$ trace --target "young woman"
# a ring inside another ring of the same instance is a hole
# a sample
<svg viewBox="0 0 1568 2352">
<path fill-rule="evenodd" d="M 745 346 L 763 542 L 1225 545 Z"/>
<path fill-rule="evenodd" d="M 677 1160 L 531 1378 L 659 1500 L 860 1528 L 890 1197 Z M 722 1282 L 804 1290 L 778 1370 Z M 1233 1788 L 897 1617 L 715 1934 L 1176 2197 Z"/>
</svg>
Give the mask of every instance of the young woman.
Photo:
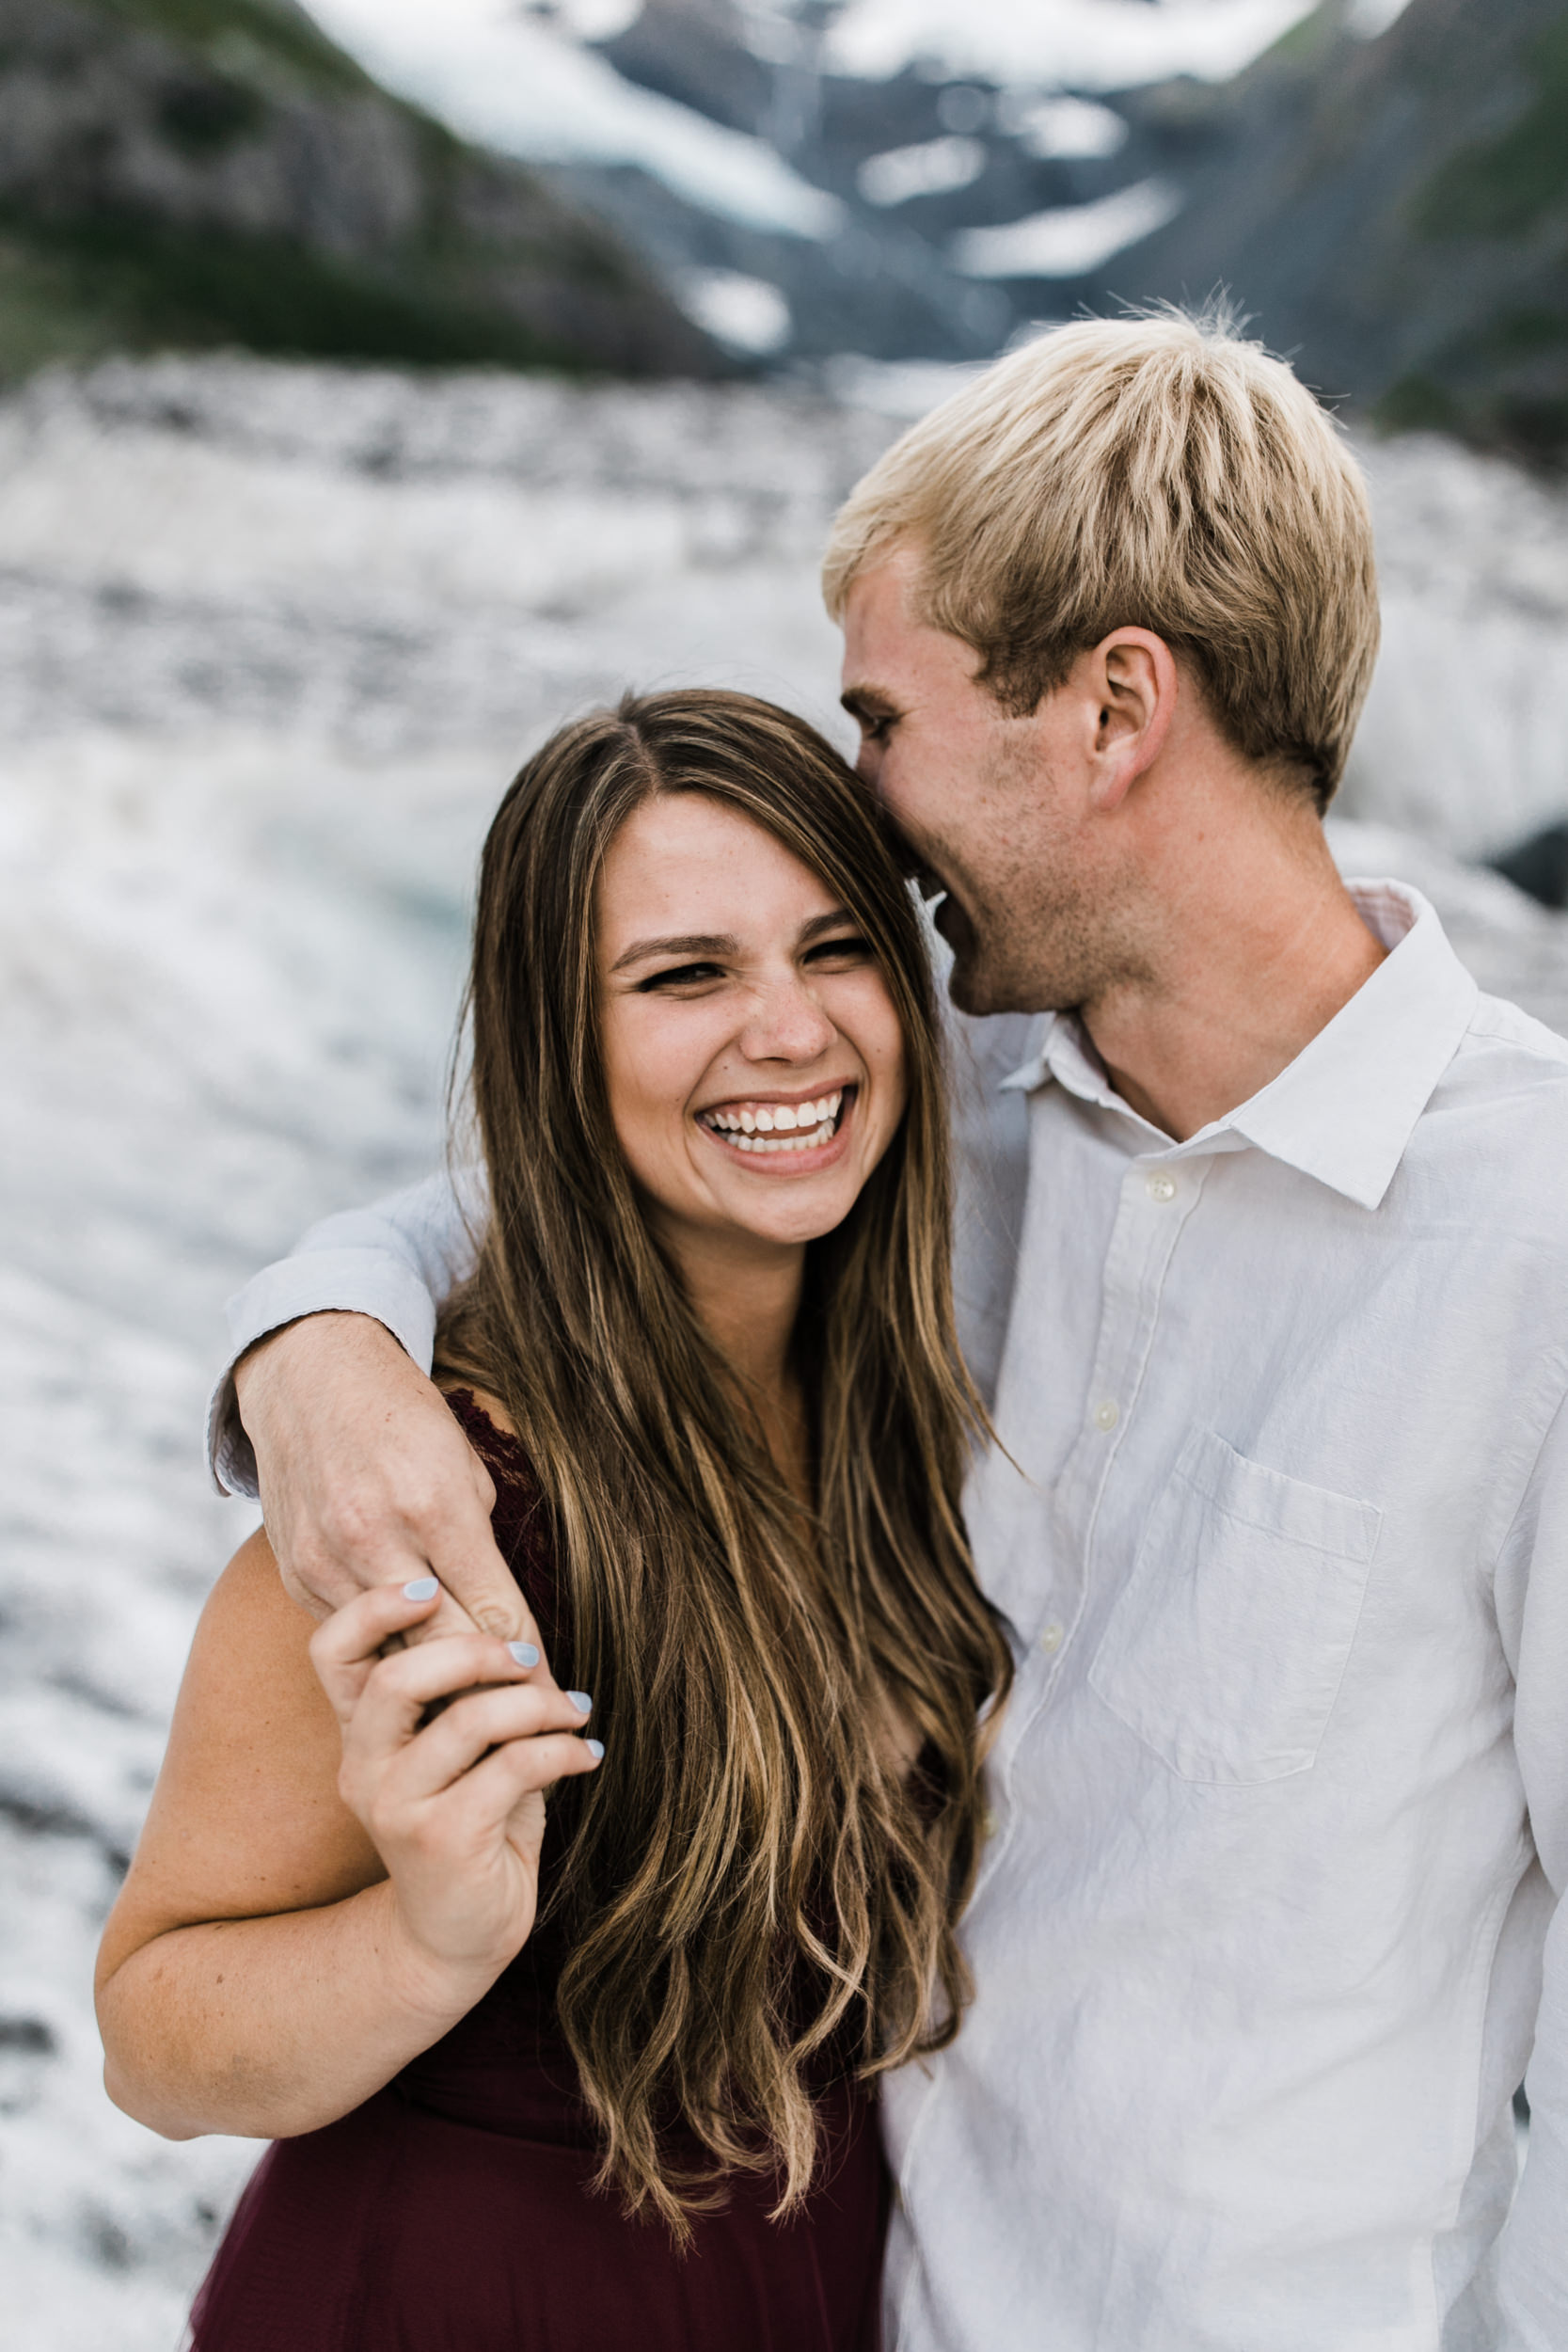
<svg viewBox="0 0 1568 2352">
<path fill-rule="evenodd" d="M 635 2342 L 649 2352 L 859 2352 L 875 2344 L 885 2193 L 872 2104 L 877 2074 L 951 2038 L 967 1989 L 954 1929 L 976 1866 L 985 1729 L 1009 1678 L 1007 1649 L 973 1581 L 958 1500 L 976 1406 L 956 1349 L 948 1295 L 949 1206 L 937 1020 L 918 921 L 863 788 L 812 729 L 748 697 L 695 691 L 630 701 L 563 730 L 521 771 L 484 849 L 470 987 L 474 1105 L 490 1198 L 474 1274 L 444 1316 L 437 1356 L 451 1405 L 497 1484 L 496 1528 L 533 1614 L 537 1640 L 508 1646 L 475 1632 L 411 1643 L 438 1602 L 433 1581 L 367 1593 L 315 1630 L 284 1594 L 262 1534 L 230 1565 L 198 1629 L 146 1833 L 103 1940 L 99 1990 L 111 2095 L 168 2137 L 217 2131 L 273 2137 L 195 2307 L 198 2352 L 585 2352 Z"/>
</svg>

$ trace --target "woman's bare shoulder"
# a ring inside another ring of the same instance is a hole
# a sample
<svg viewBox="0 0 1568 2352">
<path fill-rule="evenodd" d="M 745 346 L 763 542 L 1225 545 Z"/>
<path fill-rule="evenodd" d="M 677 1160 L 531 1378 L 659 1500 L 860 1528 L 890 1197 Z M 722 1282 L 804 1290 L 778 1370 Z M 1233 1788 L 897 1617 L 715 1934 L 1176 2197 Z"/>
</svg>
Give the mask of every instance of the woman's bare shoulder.
<svg viewBox="0 0 1568 2352">
<path fill-rule="evenodd" d="M 341 1899 L 385 1875 L 374 1849 L 338 1794 L 340 1730 L 309 1660 L 312 1620 L 285 1592 L 266 1534 L 259 1530 L 238 1551 L 215 1584 L 198 1622 L 173 1718 L 166 1756 L 135 1860 L 105 1935 L 101 1972 L 107 1973 L 135 1948 L 175 1926 L 306 1908 Z"/>
</svg>

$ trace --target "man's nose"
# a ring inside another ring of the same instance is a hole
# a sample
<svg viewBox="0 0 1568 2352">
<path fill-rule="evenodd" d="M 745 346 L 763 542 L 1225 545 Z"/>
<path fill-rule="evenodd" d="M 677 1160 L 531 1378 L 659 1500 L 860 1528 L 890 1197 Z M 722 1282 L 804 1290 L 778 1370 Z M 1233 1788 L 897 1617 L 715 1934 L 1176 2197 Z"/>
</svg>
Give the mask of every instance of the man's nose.
<svg viewBox="0 0 1568 2352">
<path fill-rule="evenodd" d="M 752 1060 L 778 1059 L 805 1064 L 828 1051 L 837 1032 L 808 988 L 799 978 L 777 984 L 759 992 L 741 1041 L 742 1049 Z"/>
</svg>

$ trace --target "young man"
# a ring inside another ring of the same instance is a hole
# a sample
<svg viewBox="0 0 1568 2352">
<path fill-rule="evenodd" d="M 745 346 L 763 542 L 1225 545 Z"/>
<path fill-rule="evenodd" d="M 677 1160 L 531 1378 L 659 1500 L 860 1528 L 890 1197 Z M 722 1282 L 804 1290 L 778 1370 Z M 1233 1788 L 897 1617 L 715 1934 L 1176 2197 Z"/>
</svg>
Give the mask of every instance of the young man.
<svg viewBox="0 0 1568 2352">
<path fill-rule="evenodd" d="M 1375 583 L 1363 487 L 1332 425 L 1281 365 L 1217 328 L 1172 317 L 1070 326 L 1016 355 L 906 436 L 862 484 L 837 521 L 826 572 L 869 775 L 936 891 L 970 1062 L 961 1112 L 965 1334 L 1006 1448 L 976 1467 L 969 1512 L 982 1578 L 1017 1631 L 1021 1671 L 993 1766 L 996 1828 L 965 1930 L 978 1996 L 954 2048 L 888 2085 L 887 2140 L 899 2183 L 887 2304 L 898 2352 L 1425 2352 L 1568 2346 L 1568 1929 L 1553 1915 L 1568 1869 L 1568 1047 L 1513 1009 L 1480 997 L 1423 901 L 1393 882 L 1340 883 L 1321 832 L 1376 651 Z M 487 1540 L 484 1484 L 417 1367 L 461 1249 L 452 1204 L 438 1189 L 327 1227 L 237 1301 L 238 1392 L 286 1572 L 321 1603 L 431 1564 L 474 1613 L 500 1622 L 516 1604 Z M 1528 2066 L 1533 2127 L 1519 2193 L 1511 2097 Z M 220 1412 L 220 1463 L 238 1475 L 245 1438 Z"/>
</svg>

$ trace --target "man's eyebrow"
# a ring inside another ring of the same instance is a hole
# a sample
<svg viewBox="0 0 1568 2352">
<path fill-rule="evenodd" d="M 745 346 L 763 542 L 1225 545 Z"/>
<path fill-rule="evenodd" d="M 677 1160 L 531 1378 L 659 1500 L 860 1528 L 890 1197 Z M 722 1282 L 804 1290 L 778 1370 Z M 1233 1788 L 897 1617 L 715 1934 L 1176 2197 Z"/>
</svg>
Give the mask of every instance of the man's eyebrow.
<svg viewBox="0 0 1568 2352">
<path fill-rule="evenodd" d="M 846 687 L 839 697 L 841 706 L 853 716 L 859 716 L 863 713 L 891 713 L 895 707 L 890 696 L 882 690 L 873 685 L 856 683 Z"/>
<path fill-rule="evenodd" d="M 610 968 L 614 973 L 633 963 L 655 956 L 671 955 L 705 958 L 735 954 L 738 944 L 733 935 L 711 935 L 689 934 L 641 940 L 634 943 L 620 955 Z"/>
</svg>

